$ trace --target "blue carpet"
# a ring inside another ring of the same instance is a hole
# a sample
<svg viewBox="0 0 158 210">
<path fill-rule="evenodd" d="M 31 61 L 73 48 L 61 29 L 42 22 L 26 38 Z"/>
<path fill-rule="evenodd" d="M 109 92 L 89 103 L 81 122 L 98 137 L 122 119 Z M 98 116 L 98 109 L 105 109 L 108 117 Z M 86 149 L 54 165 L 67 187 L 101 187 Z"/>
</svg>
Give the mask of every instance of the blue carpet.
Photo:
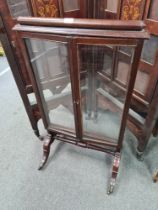
<svg viewBox="0 0 158 210">
<path fill-rule="evenodd" d="M 116 187 L 114 193 L 109 196 L 106 193 L 111 170 L 112 158 L 105 154 L 95 151 L 80 148 L 56 141 L 52 146 L 48 163 L 46 168 L 42 171 L 38 171 L 37 169 L 42 153 L 42 144 L 35 136 L 32 130 L 16 86 L 10 71 L 0 77 L 0 169 L 0 210 L 158 210 L 158 184 L 152 183 L 152 177 L 154 173 L 158 168 L 158 138 L 152 138 L 146 151 L 144 163 L 136 160 L 135 153 L 137 142 L 134 136 L 128 130 L 126 133 L 120 169 Z M 40 120 L 39 125 L 42 130 L 42 124 Z"/>
</svg>

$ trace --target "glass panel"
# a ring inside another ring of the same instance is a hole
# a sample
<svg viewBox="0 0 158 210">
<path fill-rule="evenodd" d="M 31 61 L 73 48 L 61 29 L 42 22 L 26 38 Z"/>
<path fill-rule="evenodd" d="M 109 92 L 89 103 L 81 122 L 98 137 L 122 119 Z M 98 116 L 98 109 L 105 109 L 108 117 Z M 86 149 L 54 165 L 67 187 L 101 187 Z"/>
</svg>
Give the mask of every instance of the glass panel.
<svg viewBox="0 0 158 210">
<path fill-rule="evenodd" d="M 132 48 L 123 46 L 121 48 L 120 46 L 120 51 L 127 54 L 127 55 L 132 56 L 133 50 Z"/>
<path fill-rule="evenodd" d="M 33 70 L 43 103 L 44 110 L 46 115 L 48 119 L 48 123 L 63 127 L 65 129 L 71 129 L 73 133 L 75 128 L 74 121 L 74 116 L 72 98 L 72 94 L 70 78 L 70 71 L 68 59 L 67 43 L 61 42 L 42 40 L 34 39 L 30 39 L 26 39 L 26 44 L 30 58 Z"/>
<path fill-rule="evenodd" d="M 64 12 L 72 11 L 77 10 L 81 9 L 80 8 L 79 4 L 79 0 L 63 0 Z"/>
<path fill-rule="evenodd" d="M 121 124 L 121 120 L 123 111 L 126 94 L 120 87 L 112 78 L 110 79 L 101 73 L 104 71 L 105 66 L 109 66 L 107 67 L 110 68 L 109 72 L 114 72 L 113 65 L 109 64 L 109 59 L 107 49 L 111 50 L 114 47 L 109 48 L 109 45 L 102 46 L 98 46 L 86 45 L 80 44 L 82 45 L 78 45 L 79 65 L 80 75 L 80 81 L 82 109 L 83 131 L 84 136 L 89 136 L 96 139 L 97 138 L 102 139 L 107 136 L 112 141 L 117 141 L 119 134 Z M 127 72 L 127 68 L 121 68 L 122 74 Z M 82 53 L 83 48 L 85 52 L 87 47 L 87 52 L 84 56 Z M 130 68 L 128 72 L 130 74 Z"/>
<path fill-rule="evenodd" d="M 104 72 L 110 76 L 111 76 L 112 72 L 111 73 L 113 62 L 114 56 L 113 51 L 114 53 L 114 49 L 112 47 L 108 46 L 107 46 L 103 48 L 99 51 L 98 55 L 103 63 L 103 67 L 101 68 L 103 72 Z M 102 58 L 101 56 L 102 54 Z"/>
<path fill-rule="evenodd" d="M 109 11 L 117 13 L 118 1 L 119 0 L 107 0 L 107 10 L 109 10 Z"/>
<path fill-rule="evenodd" d="M 158 0 L 152 0 L 150 6 L 149 14 L 148 18 L 156 20 L 158 20 Z"/>
<path fill-rule="evenodd" d="M 122 47 L 118 48 L 120 49 L 117 54 L 117 64 L 115 72 L 116 70 L 116 80 L 118 81 L 125 86 L 127 86 L 129 77 L 129 73 L 131 66 L 131 60 L 133 53 L 133 48 L 131 47 Z"/>
<path fill-rule="evenodd" d="M 147 91 L 148 86 L 149 82 L 149 76 L 146 72 L 138 71 L 137 74 L 137 76 L 135 84 L 135 90 L 141 93 L 141 94 L 145 94 Z"/>
<path fill-rule="evenodd" d="M 7 0 L 8 5 L 12 16 L 13 17 L 15 18 L 19 16 L 31 16 L 30 13 L 30 11 L 28 5 L 27 0 Z"/>
<path fill-rule="evenodd" d="M 143 48 L 141 57 L 143 60 L 152 64 L 154 64 L 156 55 L 156 52 L 158 48 L 158 37 L 153 35 L 150 36 L 152 37 L 149 40 L 145 40 Z"/>
</svg>

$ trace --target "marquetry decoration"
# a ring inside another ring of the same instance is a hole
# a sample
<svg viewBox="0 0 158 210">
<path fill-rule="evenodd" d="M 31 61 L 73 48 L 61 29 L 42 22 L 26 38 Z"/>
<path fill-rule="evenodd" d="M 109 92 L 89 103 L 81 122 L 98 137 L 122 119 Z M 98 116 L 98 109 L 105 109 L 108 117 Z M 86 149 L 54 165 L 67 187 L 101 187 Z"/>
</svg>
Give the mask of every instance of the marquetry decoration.
<svg viewBox="0 0 158 210">
<path fill-rule="evenodd" d="M 138 20 L 142 19 L 145 3 L 145 0 L 124 0 L 123 3 L 121 17 L 122 20 Z"/>
<path fill-rule="evenodd" d="M 32 0 L 32 4 L 34 15 L 34 16 L 43 17 L 59 17 L 58 1 L 56 0 Z"/>
</svg>

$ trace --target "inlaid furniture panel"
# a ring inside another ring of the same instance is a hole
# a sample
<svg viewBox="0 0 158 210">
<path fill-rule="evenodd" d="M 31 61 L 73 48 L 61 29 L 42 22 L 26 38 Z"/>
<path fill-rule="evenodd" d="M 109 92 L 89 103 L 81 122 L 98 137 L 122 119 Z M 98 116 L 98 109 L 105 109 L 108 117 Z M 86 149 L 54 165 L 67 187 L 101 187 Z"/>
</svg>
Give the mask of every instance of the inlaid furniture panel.
<svg viewBox="0 0 158 210">
<path fill-rule="evenodd" d="M 33 16 L 42 17 L 59 17 L 60 15 L 59 5 L 58 0 L 29 0 L 31 5 L 32 5 L 33 15 Z"/>
<path fill-rule="evenodd" d="M 33 10 L 33 16 L 42 17 L 67 17 L 82 18 L 86 18 L 87 14 L 87 0 L 29 0 Z"/>
</svg>

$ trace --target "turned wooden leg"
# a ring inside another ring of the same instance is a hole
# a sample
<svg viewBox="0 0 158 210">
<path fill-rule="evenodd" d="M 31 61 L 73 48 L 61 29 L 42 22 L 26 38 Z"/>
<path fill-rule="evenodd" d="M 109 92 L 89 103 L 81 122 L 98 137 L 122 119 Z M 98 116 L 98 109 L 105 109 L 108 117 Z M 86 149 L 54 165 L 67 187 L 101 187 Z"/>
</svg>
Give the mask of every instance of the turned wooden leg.
<svg viewBox="0 0 158 210">
<path fill-rule="evenodd" d="M 156 182 L 158 182 L 158 171 L 154 177 L 153 176 L 153 181 Z"/>
<path fill-rule="evenodd" d="M 119 152 L 118 151 L 115 155 L 112 169 L 112 174 L 110 182 L 107 193 L 108 195 L 112 193 L 114 189 L 116 182 L 116 180 L 119 168 L 120 162 L 120 158 L 121 156 Z"/>
<path fill-rule="evenodd" d="M 51 144 L 53 143 L 54 139 L 55 138 L 51 135 L 49 134 L 45 137 L 43 145 L 43 158 L 38 169 L 39 170 L 43 169 L 43 168 L 47 161 L 49 156 Z"/>
</svg>

